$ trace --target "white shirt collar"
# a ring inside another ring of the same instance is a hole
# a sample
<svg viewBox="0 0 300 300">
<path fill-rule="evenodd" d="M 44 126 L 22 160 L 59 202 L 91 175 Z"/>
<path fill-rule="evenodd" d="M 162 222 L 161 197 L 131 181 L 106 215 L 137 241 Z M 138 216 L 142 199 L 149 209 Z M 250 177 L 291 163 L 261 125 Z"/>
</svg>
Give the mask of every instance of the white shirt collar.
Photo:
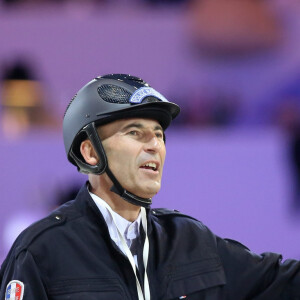
<svg viewBox="0 0 300 300">
<path fill-rule="evenodd" d="M 141 214 L 140 212 L 137 219 L 133 223 L 127 220 L 115 212 L 113 211 L 114 220 L 120 231 L 124 237 L 128 246 L 130 247 L 132 240 L 138 237 L 140 233 Z M 98 208 L 102 214 L 107 225 L 111 239 L 117 244 L 119 248 L 123 251 L 120 241 L 118 236 L 117 229 L 110 214 L 107 209 L 103 204 L 105 201 L 98 196 L 94 194 L 89 191 L 90 196 L 91 196 Z"/>
</svg>

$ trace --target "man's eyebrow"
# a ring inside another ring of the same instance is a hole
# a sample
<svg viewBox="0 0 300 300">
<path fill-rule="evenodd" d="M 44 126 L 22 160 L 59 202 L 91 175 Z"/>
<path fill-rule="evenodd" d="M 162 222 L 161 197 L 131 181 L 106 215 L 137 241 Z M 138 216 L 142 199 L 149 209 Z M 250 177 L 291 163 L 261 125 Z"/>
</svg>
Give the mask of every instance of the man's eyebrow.
<svg viewBox="0 0 300 300">
<path fill-rule="evenodd" d="M 158 125 L 154 127 L 154 130 L 161 130 L 163 132 L 164 131 L 162 127 L 159 125 Z"/>
<path fill-rule="evenodd" d="M 143 124 L 134 122 L 135 123 L 130 123 L 123 127 L 122 130 L 123 131 L 125 131 L 133 127 L 141 129 L 145 128 L 145 126 Z M 155 132 L 157 130 L 159 130 L 163 131 L 163 129 L 160 125 L 156 125 L 154 128 Z"/>
</svg>

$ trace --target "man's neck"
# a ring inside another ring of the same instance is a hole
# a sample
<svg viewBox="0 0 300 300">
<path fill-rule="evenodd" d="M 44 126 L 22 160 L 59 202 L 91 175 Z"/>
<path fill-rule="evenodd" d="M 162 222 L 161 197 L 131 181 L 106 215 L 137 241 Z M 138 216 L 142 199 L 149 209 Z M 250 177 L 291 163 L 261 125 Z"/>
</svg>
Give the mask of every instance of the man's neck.
<svg viewBox="0 0 300 300">
<path fill-rule="evenodd" d="M 90 181 L 90 192 L 96 195 L 105 201 L 112 209 L 114 211 L 121 216 L 127 220 L 131 222 L 133 222 L 137 219 L 140 212 L 141 207 L 139 206 L 134 205 L 128 202 L 122 198 L 118 195 L 108 189 L 105 189 L 101 188 L 91 180 Z"/>
</svg>

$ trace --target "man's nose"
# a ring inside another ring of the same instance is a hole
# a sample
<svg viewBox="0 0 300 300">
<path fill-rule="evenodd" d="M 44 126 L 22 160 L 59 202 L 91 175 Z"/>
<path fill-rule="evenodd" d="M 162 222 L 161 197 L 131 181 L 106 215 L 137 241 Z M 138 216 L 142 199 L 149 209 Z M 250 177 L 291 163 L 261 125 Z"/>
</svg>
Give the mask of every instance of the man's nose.
<svg viewBox="0 0 300 300">
<path fill-rule="evenodd" d="M 145 145 L 146 151 L 151 152 L 157 152 L 161 149 L 162 145 L 162 143 L 160 139 L 155 135 L 154 135 L 152 136 L 151 136 Z"/>
</svg>

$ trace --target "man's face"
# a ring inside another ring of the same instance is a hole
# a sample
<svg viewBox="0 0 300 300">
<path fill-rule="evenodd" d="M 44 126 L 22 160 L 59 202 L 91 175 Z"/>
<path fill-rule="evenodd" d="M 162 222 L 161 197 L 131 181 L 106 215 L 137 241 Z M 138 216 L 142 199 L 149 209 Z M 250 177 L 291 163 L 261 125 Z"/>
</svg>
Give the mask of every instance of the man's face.
<svg viewBox="0 0 300 300">
<path fill-rule="evenodd" d="M 160 190 L 163 167 L 165 159 L 166 151 L 163 135 L 163 129 L 157 121 L 150 119 L 135 118 L 131 119 L 118 120 L 108 124 L 99 127 L 98 132 L 103 144 L 108 160 L 109 167 L 123 187 L 130 192 L 144 198 L 151 198 Z"/>
</svg>

